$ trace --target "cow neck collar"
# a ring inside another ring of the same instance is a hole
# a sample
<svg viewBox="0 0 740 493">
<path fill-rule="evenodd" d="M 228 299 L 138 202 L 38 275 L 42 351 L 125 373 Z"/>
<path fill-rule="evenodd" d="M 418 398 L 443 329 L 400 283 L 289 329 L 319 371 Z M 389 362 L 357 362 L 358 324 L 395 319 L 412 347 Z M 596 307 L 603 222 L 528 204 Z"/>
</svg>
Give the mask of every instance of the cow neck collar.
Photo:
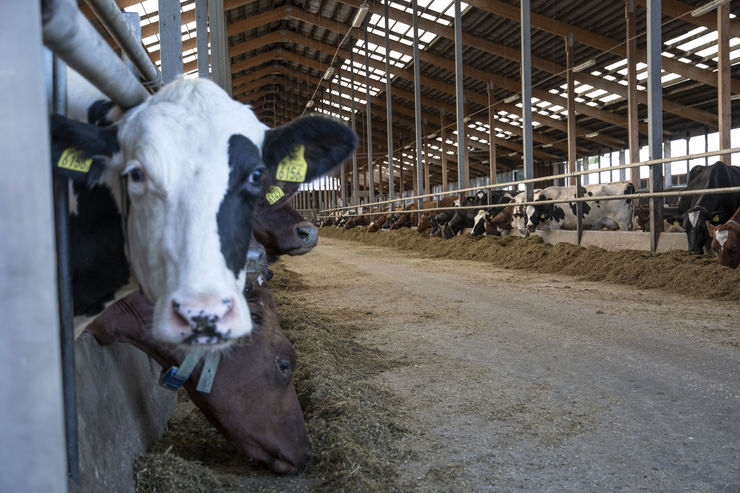
<svg viewBox="0 0 740 493">
<path fill-rule="evenodd" d="M 740 228 L 740 223 L 739 223 L 733 219 L 729 219 L 726 224 L 732 224 Z"/>
</svg>

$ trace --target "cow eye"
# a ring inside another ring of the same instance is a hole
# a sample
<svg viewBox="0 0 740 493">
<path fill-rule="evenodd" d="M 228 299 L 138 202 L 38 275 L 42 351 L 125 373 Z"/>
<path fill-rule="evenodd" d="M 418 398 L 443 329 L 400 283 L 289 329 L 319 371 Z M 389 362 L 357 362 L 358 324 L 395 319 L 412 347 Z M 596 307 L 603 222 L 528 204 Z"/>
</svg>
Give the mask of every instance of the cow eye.
<svg viewBox="0 0 740 493">
<path fill-rule="evenodd" d="M 250 184 L 260 184 L 262 181 L 264 177 L 264 170 L 260 168 L 253 170 L 251 174 L 249 175 L 248 180 Z"/>
<path fill-rule="evenodd" d="M 277 356 L 275 362 L 276 369 L 286 378 L 290 378 L 292 371 L 292 364 L 288 359 Z"/>
<path fill-rule="evenodd" d="M 146 189 L 147 176 L 143 167 L 139 161 L 133 160 L 127 165 L 122 174 L 127 178 L 129 191 L 134 195 L 142 194 Z"/>
<path fill-rule="evenodd" d="M 140 168 L 133 168 L 128 174 L 130 180 L 134 183 L 142 183 L 145 179 L 145 175 L 142 169 Z"/>
</svg>

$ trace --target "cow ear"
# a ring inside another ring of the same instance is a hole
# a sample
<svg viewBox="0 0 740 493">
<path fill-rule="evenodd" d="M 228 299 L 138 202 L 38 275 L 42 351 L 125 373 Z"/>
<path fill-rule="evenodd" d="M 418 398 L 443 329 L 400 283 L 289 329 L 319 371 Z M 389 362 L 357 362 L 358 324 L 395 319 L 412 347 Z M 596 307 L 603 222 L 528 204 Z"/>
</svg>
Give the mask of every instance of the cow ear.
<svg viewBox="0 0 740 493">
<path fill-rule="evenodd" d="M 710 235 L 710 237 L 714 238 L 715 234 L 715 230 L 716 228 L 708 219 L 706 222 L 706 225 Z"/>
<path fill-rule="evenodd" d="M 117 127 L 100 127 L 70 119 L 60 115 L 52 115 L 51 120 L 52 153 L 51 157 L 54 174 L 91 185 L 98 182 L 114 153 L 120 150 L 117 138 Z"/>
<path fill-rule="evenodd" d="M 327 175 L 347 159 L 357 146 L 358 139 L 356 133 L 340 121 L 320 116 L 313 115 L 299 118 L 290 123 L 266 132 L 262 150 L 262 159 L 271 171 L 276 181 L 299 183 L 311 181 L 318 177 Z"/>
</svg>

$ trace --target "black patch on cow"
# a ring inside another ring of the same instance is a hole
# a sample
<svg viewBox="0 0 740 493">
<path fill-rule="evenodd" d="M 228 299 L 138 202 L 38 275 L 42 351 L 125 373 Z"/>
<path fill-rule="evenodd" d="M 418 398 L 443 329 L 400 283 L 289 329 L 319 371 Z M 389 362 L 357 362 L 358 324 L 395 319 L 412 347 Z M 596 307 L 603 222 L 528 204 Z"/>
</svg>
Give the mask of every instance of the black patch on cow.
<svg viewBox="0 0 740 493">
<path fill-rule="evenodd" d="M 52 165 L 55 174 L 71 179 L 76 182 L 83 182 L 90 185 L 98 182 L 105 168 L 107 159 L 120 150 L 117 138 L 117 127 L 103 127 L 76 121 L 57 114 L 51 116 L 52 156 Z M 62 168 L 56 166 L 64 150 L 69 148 L 73 148 L 81 152 L 82 158 L 92 158 L 93 162 L 88 173 L 83 173 Z"/>
<path fill-rule="evenodd" d="M 590 205 L 586 201 L 582 201 L 584 202 L 581 202 L 582 206 L 582 218 L 583 218 L 588 215 L 591 209 Z M 573 214 L 576 217 L 578 217 L 577 211 L 577 207 L 578 203 L 576 202 L 571 202 L 569 204 Z M 595 202 L 598 204 L 598 201 Z"/>
<path fill-rule="evenodd" d="M 327 174 L 340 165 L 357 147 L 358 137 L 354 131 L 339 121 L 316 115 L 299 118 L 285 125 L 266 132 L 262 148 L 262 158 L 265 164 L 270 170 L 274 174 L 280 161 L 285 157 L 293 153 L 296 145 L 304 145 L 304 157 L 308 166 L 304 182 L 311 182 L 314 178 Z"/>
<path fill-rule="evenodd" d="M 704 220 L 718 217 L 717 223 L 725 223 L 740 206 L 740 193 L 711 194 L 705 194 L 680 197 L 678 203 L 680 217 L 687 235 L 689 253 L 700 253 L 712 243 Z M 740 167 L 726 165 L 720 160 L 709 166 L 696 166 L 690 170 L 686 190 L 692 190 L 709 189 L 740 186 Z M 702 211 L 702 216 L 695 227 L 689 222 L 688 211 L 697 210 Z"/>
<path fill-rule="evenodd" d="M 635 193 L 635 188 L 633 183 L 629 182 L 625 187 L 625 188 L 623 192 L 624 195 L 631 195 Z M 630 206 L 632 199 L 628 198 L 627 200 L 626 198 L 626 204 Z"/>
<path fill-rule="evenodd" d="M 124 239 L 121 227 L 121 218 L 118 208 L 108 187 L 101 185 L 90 188 L 82 184 L 76 183 L 73 188 L 77 198 L 78 214 L 71 214 L 69 223 L 74 315 L 93 315 L 102 311 L 105 302 L 112 300 L 116 291 L 124 286 L 130 278 L 130 268 L 125 254 Z"/>
<path fill-rule="evenodd" d="M 100 99 L 94 102 L 88 109 L 87 119 L 89 124 L 105 127 L 112 125 L 112 121 L 107 118 L 111 110 L 115 106 L 112 101 Z"/>
<path fill-rule="evenodd" d="M 229 178 L 228 185 L 217 214 L 217 221 L 221 250 L 228 268 L 237 276 L 245 267 L 252 230 L 253 219 L 257 201 L 263 189 L 263 183 L 267 170 L 260 157 L 259 149 L 245 136 L 238 134 L 234 134 L 229 139 L 228 148 Z"/>
</svg>

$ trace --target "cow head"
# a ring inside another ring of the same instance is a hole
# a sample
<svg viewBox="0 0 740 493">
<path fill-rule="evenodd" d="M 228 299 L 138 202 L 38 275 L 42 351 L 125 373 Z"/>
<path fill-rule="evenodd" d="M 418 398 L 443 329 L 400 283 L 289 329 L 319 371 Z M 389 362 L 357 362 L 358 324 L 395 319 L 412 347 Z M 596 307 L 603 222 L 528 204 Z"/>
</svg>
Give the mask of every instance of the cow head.
<svg viewBox="0 0 740 493">
<path fill-rule="evenodd" d="M 719 264 L 725 266 L 732 268 L 737 268 L 740 263 L 740 223 L 732 220 L 724 224 L 716 226 L 709 221 L 705 223 L 709 234 L 712 239 L 711 248 L 717 255 Z"/>
<path fill-rule="evenodd" d="M 689 254 L 694 255 L 700 255 L 708 252 L 711 239 L 706 223 L 710 222 L 718 225 L 721 221 L 718 214 L 709 212 L 701 206 L 697 206 L 690 209 L 683 217 L 683 227 L 686 232 Z"/>
<path fill-rule="evenodd" d="M 216 428 L 241 452 L 278 473 L 296 473 L 304 468 L 310 457 L 309 442 L 301 408 L 292 383 L 292 372 L 295 365 L 295 351 L 278 324 L 274 301 L 270 292 L 265 286 L 254 286 L 247 296 L 251 314 L 257 326 L 250 337 L 233 345 L 221 358 L 210 393 L 196 392 L 195 384 L 199 379 L 201 368 L 197 367 L 184 386 L 190 398 Z M 152 323 L 153 307 L 137 292 L 114 303 L 86 328 L 102 344 L 110 344 L 116 341 L 132 344 L 145 352 L 165 368 L 179 364 L 186 353 L 183 349 L 154 339 L 147 326 Z"/>
<path fill-rule="evenodd" d="M 265 185 L 258 201 L 254 222 L 253 232 L 258 242 L 264 246 L 270 258 L 274 259 L 281 255 L 301 255 L 311 250 L 318 243 L 318 230 L 290 205 L 289 199 L 299 191 L 300 183 L 280 181 L 275 180 L 270 177 L 265 181 Z"/>
<path fill-rule="evenodd" d="M 246 275 L 245 267 L 255 209 L 267 177 L 293 182 L 307 181 L 338 166 L 355 149 L 357 138 L 353 131 L 338 122 L 321 117 L 306 117 L 272 130 L 259 121 L 249 106 L 234 101 L 214 83 L 204 79 L 181 79 L 168 85 L 139 106 L 127 112 L 116 126 L 103 128 L 55 116 L 52 121 L 54 163 L 62 163 L 67 149 L 77 149 L 79 162 L 88 163 L 87 170 L 72 177 L 90 182 L 104 182 L 110 188 L 126 220 L 128 257 L 137 282 L 145 296 L 155 304 L 153 334 L 157 340 L 174 344 L 201 344 L 218 350 L 253 330 L 248 307 L 241 293 Z"/>
</svg>

